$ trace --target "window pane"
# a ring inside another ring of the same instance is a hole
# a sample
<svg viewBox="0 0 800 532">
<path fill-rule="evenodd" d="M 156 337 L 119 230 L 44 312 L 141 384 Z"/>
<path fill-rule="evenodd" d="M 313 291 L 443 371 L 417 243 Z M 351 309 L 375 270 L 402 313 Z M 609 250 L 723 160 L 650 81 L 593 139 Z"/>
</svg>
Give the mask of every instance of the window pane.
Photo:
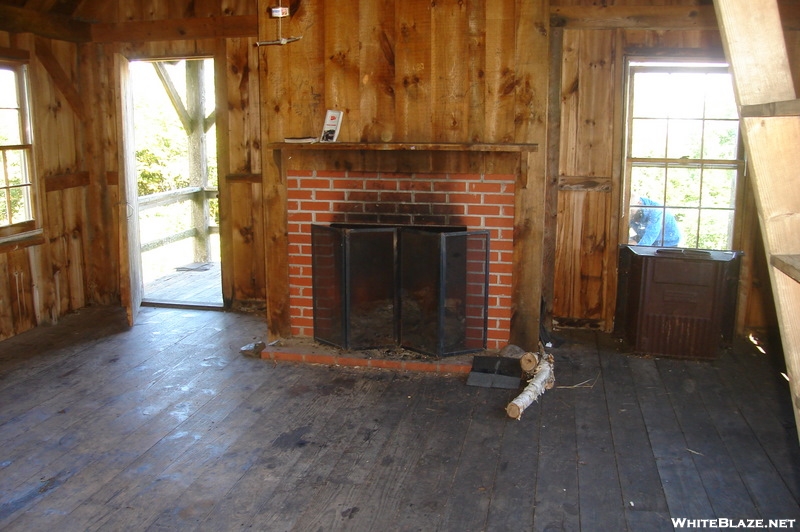
<svg viewBox="0 0 800 532">
<path fill-rule="evenodd" d="M 634 119 L 632 126 L 632 135 L 631 156 L 637 158 L 643 158 L 647 157 L 658 158 L 664 158 L 666 153 L 667 120 L 639 119 Z"/>
<path fill-rule="evenodd" d="M 727 168 L 705 168 L 703 174 L 702 206 L 706 208 L 734 208 L 735 204 L 735 194 L 736 170 Z"/>
<path fill-rule="evenodd" d="M 698 243 L 698 247 L 704 249 L 731 249 L 732 245 L 733 221 L 733 216 L 734 212 L 731 210 L 702 210 L 700 220 L 700 225 L 702 228 L 702 232 L 699 236 Z"/>
<path fill-rule="evenodd" d="M 26 187 L 17 187 L 9 190 L 11 201 L 11 205 L 12 211 L 10 223 L 18 223 L 30 220 L 32 219 L 30 205 L 29 187 L 25 186 Z"/>
<path fill-rule="evenodd" d="M 668 170 L 668 182 L 666 200 L 665 205 L 671 206 L 700 207 L 700 196 L 701 174 L 699 167 L 678 167 L 670 166 Z"/>
<path fill-rule="evenodd" d="M 634 215 L 660 212 L 664 242 L 655 240 L 644 245 L 676 245 L 675 234 L 680 233 L 679 246 L 715 249 L 730 249 L 736 194 L 736 181 L 743 165 L 741 161 L 738 116 L 732 80 L 724 64 L 660 61 L 632 62 L 631 104 L 629 108 L 634 114 L 628 117 L 628 179 L 631 202 L 629 214 L 630 230 L 645 241 L 653 237 L 651 230 L 648 238 L 641 237 L 642 229 L 635 231 Z M 647 199 L 639 209 L 634 205 L 641 197 Z"/>
<path fill-rule="evenodd" d="M 669 137 L 669 143 L 667 153 L 667 157 L 676 159 L 681 158 L 691 158 L 695 159 L 700 158 L 700 142 L 702 137 L 703 127 L 703 120 L 670 120 L 668 133 Z"/>
<path fill-rule="evenodd" d="M 20 112 L 15 109 L 0 109 L 0 145 L 17 145 L 22 144 L 21 138 L 20 121 Z"/>
<path fill-rule="evenodd" d="M 8 225 L 8 209 L 7 194 L 5 190 L 0 190 L 0 225 Z"/>
<path fill-rule="evenodd" d="M 732 121 L 724 121 L 710 120 L 705 122 L 705 129 L 703 143 L 703 157 L 707 159 L 722 159 L 735 160 L 738 147 L 738 122 Z"/>
<path fill-rule="evenodd" d="M 699 213 L 699 209 L 678 208 L 670 210 L 674 216 L 680 232 L 680 246 L 685 247 L 697 247 L 698 223 Z"/>
<path fill-rule="evenodd" d="M 3 176 L 8 179 L 8 186 L 28 184 L 28 176 L 26 160 L 26 155 L 24 150 L 5 150 L 6 160 L 6 167 L 7 175 Z M 0 180 L 0 186 L 5 185 L 6 182 Z"/>
<path fill-rule="evenodd" d="M 705 117 L 712 119 L 738 119 L 738 115 L 733 88 L 732 80 L 730 74 L 726 73 L 724 74 L 707 74 L 705 79 L 706 89 Z"/>
<path fill-rule="evenodd" d="M 642 117 L 653 118 L 667 118 L 669 108 L 664 104 L 669 90 L 668 83 L 669 75 L 660 73 L 637 73 L 634 75 L 633 92 L 635 96 L 633 102 L 633 116 L 638 118 Z"/>
<path fill-rule="evenodd" d="M 662 166 L 637 166 L 632 169 L 631 178 L 631 203 L 635 203 L 639 196 L 646 197 L 663 205 L 664 201 L 666 177 L 666 169 Z"/>
<path fill-rule="evenodd" d="M 17 76 L 15 71 L 5 68 L 0 68 L 0 107 L 5 108 L 19 108 L 17 82 Z"/>
<path fill-rule="evenodd" d="M 669 102 L 671 118 L 699 118 L 703 116 L 705 93 L 697 88 L 702 86 L 701 80 L 705 74 L 689 73 L 675 73 L 670 75 L 669 90 L 671 91 L 664 101 Z"/>
</svg>

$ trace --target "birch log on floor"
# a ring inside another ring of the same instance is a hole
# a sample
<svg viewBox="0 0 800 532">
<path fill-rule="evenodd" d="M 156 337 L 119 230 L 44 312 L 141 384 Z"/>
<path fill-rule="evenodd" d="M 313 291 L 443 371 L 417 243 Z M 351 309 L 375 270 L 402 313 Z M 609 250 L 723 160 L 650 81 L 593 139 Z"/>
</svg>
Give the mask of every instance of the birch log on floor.
<svg viewBox="0 0 800 532">
<path fill-rule="evenodd" d="M 526 374 L 534 372 L 539 362 L 540 357 L 539 357 L 538 353 L 532 352 L 525 352 L 520 359 L 520 366 L 523 372 L 527 373 Z"/>
<path fill-rule="evenodd" d="M 512 418 L 520 419 L 523 411 L 548 389 L 553 387 L 555 380 L 553 366 L 553 359 L 552 355 L 542 355 L 534 371 L 533 376 L 521 394 L 509 403 L 506 408 L 507 415 Z"/>
</svg>

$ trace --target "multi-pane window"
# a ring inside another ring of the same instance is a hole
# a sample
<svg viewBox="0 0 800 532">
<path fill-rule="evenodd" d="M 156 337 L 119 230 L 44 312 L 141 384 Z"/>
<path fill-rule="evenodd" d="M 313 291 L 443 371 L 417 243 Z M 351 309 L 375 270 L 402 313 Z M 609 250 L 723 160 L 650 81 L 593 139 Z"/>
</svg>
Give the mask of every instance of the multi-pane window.
<svg viewBox="0 0 800 532">
<path fill-rule="evenodd" d="M 731 77 L 725 64 L 694 63 L 630 62 L 628 69 L 628 87 L 626 173 L 629 194 L 628 213 L 628 243 L 655 246 L 675 246 L 706 249 L 731 249 L 736 198 L 737 177 L 744 165 L 740 155 L 738 116 Z"/>
<path fill-rule="evenodd" d="M 29 122 L 27 80 L 27 66 L 22 64 L 0 62 L 0 237 L 18 234 L 34 228 L 33 187 L 31 177 L 32 146 Z"/>
</svg>

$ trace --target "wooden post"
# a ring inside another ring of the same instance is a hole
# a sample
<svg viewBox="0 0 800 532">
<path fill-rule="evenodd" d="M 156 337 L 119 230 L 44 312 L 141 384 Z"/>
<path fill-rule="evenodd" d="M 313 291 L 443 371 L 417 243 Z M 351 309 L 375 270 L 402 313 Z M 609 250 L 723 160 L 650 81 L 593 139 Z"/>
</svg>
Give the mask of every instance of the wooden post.
<svg viewBox="0 0 800 532">
<path fill-rule="evenodd" d="M 191 128 L 188 132 L 189 182 L 189 187 L 200 187 L 204 191 L 208 184 L 207 150 L 205 124 L 204 60 L 189 60 L 185 61 L 187 111 Z M 205 193 L 201 192 L 193 197 L 191 213 L 192 226 L 195 230 L 194 247 L 194 262 L 207 262 L 209 258 L 209 231 L 210 219 L 208 203 Z"/>
<path fill-rule="evenodd" d="M 523 154 L 521 168 L 516 184 L 513 261 L 514 277 L 512 292 L 512 309 L 510 342 L 527 350 L 533 350 L 538 346 L 543 275 L 544 241 L 547 156 L 547 75 L 536 75 L 549 72 L 549 1 L 535 2 L 517 1 L 517 16 L 515 64 L 520 82 L 515 104 L 516 140 L 523 143 L 538 143 L 539 151 Z"/>
</svg>

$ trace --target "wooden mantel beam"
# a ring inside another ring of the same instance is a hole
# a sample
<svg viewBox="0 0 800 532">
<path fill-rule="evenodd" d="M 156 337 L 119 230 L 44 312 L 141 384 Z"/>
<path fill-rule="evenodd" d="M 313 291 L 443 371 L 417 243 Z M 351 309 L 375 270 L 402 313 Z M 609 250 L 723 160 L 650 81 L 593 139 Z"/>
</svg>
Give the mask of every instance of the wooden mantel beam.
<svg viewBox="0 0 800 532">
<path fill-rule="evenodd" d="M 91 30 L 91 25 L 86 22 L 74 20 L 64 16 L 43 13 L 38 11 L 4 5 L 0 5 L 0 31 L 6 31 L 12 33 L 31 33 L 43 37 L 73 42 L 90 42 Z"/>
</svg>

